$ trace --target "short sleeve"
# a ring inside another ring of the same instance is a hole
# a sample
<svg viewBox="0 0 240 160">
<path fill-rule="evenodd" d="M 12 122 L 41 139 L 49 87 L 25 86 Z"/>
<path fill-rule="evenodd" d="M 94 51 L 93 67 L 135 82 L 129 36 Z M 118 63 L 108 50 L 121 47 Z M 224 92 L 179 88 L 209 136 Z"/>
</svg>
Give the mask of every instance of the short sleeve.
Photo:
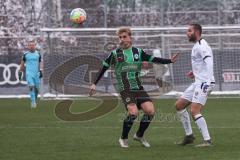
<svg viewBox="0 0 240 160">
<path fill-rule="evenodd" d="M 39 62 L 42 62 L 42 57 L 40 53 L 39 54 Z"/>
<path fill-rule="evenodd" d="M 205 43 L 201 44 L 200 51 L 201 56 L 204 60 L 206 57 L 211 57 L 212 55 L 211 50 L 209 50 L 209 47 L 206 41 Z"/>
<path fill-rule="evenodd" d="M 207 47 L 202 47 L 201 54 L 201 55 L 203 59 L 206 57 L 210 56 L 210 54 L 206 48 Z"/>
<path fill-rule="evenodd" d="M 25 63 L 26 61 L 26 54 L 25 52 L 22 56 L 22 59 Z"/>
</svg>

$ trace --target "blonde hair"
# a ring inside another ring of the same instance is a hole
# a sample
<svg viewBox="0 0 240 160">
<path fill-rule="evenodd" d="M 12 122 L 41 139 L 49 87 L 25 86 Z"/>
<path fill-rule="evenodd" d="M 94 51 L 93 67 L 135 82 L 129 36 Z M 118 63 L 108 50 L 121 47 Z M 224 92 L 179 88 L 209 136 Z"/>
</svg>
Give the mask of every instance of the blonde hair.
<svg viewBox="0 0 240 160">
<path fill-rule="evenodd" d="M 125 32 L 130 36 L 131 36 L 131 31 L 130 27 L 120 27 L 116 32 L 117 35 L 121 34 Z"/>
</svg>

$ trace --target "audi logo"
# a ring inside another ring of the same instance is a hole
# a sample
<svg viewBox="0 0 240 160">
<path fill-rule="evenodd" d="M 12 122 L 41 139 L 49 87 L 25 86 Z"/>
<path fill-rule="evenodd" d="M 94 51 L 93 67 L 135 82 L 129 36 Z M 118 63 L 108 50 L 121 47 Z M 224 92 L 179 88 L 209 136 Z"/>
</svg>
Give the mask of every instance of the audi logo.
<svg viewBox="0 0 240 160">
<path fill-rule="evenodd" d="M 5 65 L 7 64 L 1 64 L 0 62 L 0 85 L 6 85 L 4 84 L 15 85 L 20 83 L 23 84 L 27 84 L 27 82 L 25 81 L 19 81 L 18 74 L 18 70 L 19 72 L 20 66 L 18 64 L 12 63 Z"/>
</svg>

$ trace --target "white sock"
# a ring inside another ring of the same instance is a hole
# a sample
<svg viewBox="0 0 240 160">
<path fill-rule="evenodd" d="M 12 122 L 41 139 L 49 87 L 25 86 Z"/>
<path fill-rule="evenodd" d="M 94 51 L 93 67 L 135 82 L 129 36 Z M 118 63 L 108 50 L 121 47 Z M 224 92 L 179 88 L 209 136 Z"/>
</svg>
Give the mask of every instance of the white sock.
<svg viewBox="0 0 240 160">
<path fill-rule="evenodd" d="M 195 122 L 197 125 L 202 135 L 204 140 L 209 140 L 211 139 L 209 134 L 207 124 L 204 118 L 201 114 L 198 114 L 194 116 Z"/>
<path fill-rule="evenodd" d="M 183 125 L 184 131 L 185 129 L 185 134 L 187 135 L 191 135 L 193 133 L 192 130 L 190 119 L 189 114 L 186 109 L 184 109 L 180 111 L 177 111 L 177 113 Z"/>
</svg>

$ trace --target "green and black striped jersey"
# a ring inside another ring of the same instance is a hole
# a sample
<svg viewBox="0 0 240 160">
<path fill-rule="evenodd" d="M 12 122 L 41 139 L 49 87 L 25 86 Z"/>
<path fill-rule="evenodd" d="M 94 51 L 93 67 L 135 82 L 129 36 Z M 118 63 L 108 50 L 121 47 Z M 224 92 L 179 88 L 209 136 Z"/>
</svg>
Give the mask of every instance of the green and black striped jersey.
<svg viewBox="0 0 240 160">
<path fill-rule="evenodd" d="M 142 49 L 133 47 L 132 47 L 128 49 L 121 49 L 119 48 L 111 52 L 108 56 L 103 62 L 103 66 L 99 72 L 97 77 L 94 82 L 95 86 L 96 85 L 107 69 L 111 66 L 114 68 L 117 82 L 117 88 L 119 92 L 123 91 L 124 90 L 142 90 L 143 88 L 141 82 L 139 78 L 143 60 L 144 61 L 151 62 L 161 64 L 167 64 L 172 63 L 171 59 L 167 59 L 154 57 L 145 53 Z"/>
<path fill-rule="evenodd" d="M 117 49 L 111 52 L 107 58 L 103 61 L 103 65 L 108 68 L 111 66 L 114 68 L 117 82 L 117 87 L 118 91 L 127 90 L 138 90 L 143 88 L 140 81 L 139 77 L 142 65 L 142 62 L 145 61 L 151 62 L 153 60 L 153 56 L 146 54 L 143 50 L 139 48 L 131 47 L 131 48 L 123 50 L 124 49 Z"/>
</svg>

